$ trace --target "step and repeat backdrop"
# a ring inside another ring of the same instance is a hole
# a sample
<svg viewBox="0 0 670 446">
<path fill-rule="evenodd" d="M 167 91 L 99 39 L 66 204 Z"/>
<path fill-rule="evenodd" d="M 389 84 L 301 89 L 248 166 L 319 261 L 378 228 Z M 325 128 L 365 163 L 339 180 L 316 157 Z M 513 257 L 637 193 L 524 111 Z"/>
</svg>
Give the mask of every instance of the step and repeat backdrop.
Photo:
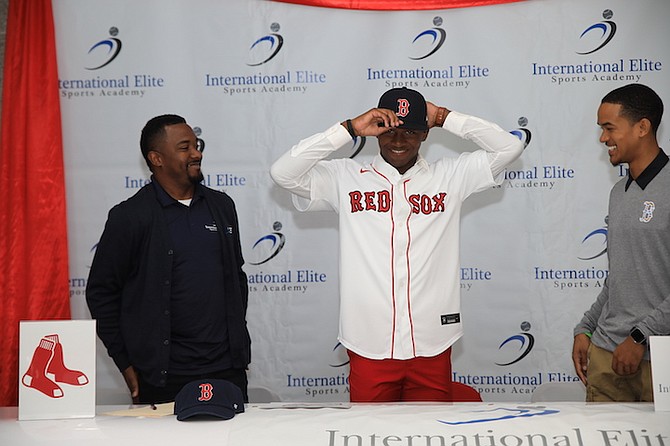
<svg viewBox="0 0 670 446">
<path fill-rule="evenodd" d="M 405 86 L 421 91 L 430 102 L 496 122 L 526 142 L 525 153 L 506 171 L 503 184 L 468 199 L 462 219 L 461 286 L 465 335 L 454 347 L 454 379 L 474 386 L 486 401 L 528 401 L 534 388 L 544 382 L 576 380 L 571 361 L 572 328 L 595 299 L 608 273 L 606 254 L 608 191 L 626 173 L 626 166 L 612 167 L 599 137 L 595 114 L 603 94 L 633 81 L 651 86 L 670 105 L 670 28 L 666 23 L 670 7 L 668 0 L 531 0 L 492 6 L 440 10 L 389 12 L 319 8 L 261 0 L 114 0 L 60 0 L 54 3 L 65 155 L 73 319 L 90 319 L 84 296 L 89 267 L 110 207 L 132 195 L 150 180 L 139 146 L 140 129 L 155 114 L 182 114 L 205 142 L 203 165 L 206 185 L 227 192 L 237 204 L 250 291 L 248 322 L 252 338 L 251 387 L 266 387 L 286 401 L 348 401 L 348 358 L 338 342 L 338 226 L 335 212 L 299 213 L 292 206 L 289 194 L 275 186 L 267 173 L 272 162 L 301 139 L 375 106 L 380 95 L 391 87 Z M 475 147 L 442 131 L 432 131 L 420 150 L 429 161 L 471 150 Z M 121 376 L 98 343 L 98 390 L 126 392 Z M 354 157 L 364 163 L 378 152 L 376 139 L 359 140 Z M 670 147 L 667 115 L 658 135 L 661 147 Z"/>
</svg>

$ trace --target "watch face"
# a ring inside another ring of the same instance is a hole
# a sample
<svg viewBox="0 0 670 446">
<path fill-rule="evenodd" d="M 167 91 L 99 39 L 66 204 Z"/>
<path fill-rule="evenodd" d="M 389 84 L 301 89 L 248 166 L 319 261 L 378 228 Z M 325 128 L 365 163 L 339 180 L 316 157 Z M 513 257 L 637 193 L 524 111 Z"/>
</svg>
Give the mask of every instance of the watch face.
<svg viewBox="0 0 670 446">
<path fill-rule="evenodd" d="M 636 343 L 640 344 L 645 342 L 646 341 L 646 337 L 644 335 L 639 329 L 635 328 L 631 331 L 631 333 L 630 334 L 635 343 Z"/>
</svg>

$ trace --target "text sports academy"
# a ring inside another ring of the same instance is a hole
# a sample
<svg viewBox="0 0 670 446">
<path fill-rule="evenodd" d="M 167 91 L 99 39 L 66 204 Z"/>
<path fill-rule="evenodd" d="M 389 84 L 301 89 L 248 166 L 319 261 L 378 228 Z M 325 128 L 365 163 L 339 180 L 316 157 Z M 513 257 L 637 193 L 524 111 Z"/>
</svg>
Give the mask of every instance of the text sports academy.
<svg viewBox="0 0 670 446">
<path fill-rule="evenodd" d="M 415 36 L 409 37 L 408 59 L 415 61 L 421 61 L 422 66 L 409 68 L 397 66 L 377 67 L 367 67 L 364 80 L 376 82 L 381 81 L 386 89 L 401 87 L 423 90 L 432 89 L 467 89 L 475 81 L 490 78 L 492 71 L 490 67 L 474 63 L 457 63 L 430 67 L 423 63 L 444 47 L 447 40 L 447 31 L 442 27 L 443 21 L 442 17 L 437 16 L 433 18 L 433 26 L 420 31 Z"/>
<path fill-rule="evenodd" d="M 98 76 L 90 78 L 72 79 L 59 79 L 59 89 L 61 98 L 68 99 L 90 97 L 125 97 L 144 98 L 146 92 L 150 89 L 159 89 L 165 87 L 166 82 L 164 78 L 148 74 L 127 74 L 117 78 L 106 78 Z"/>
<path fill-rule="evenodd" d="M 324 85 L 327 81 L 327 75 L 310 70 L 288 70 L 282 73 L 268 74 L 258 73 L 246 75 L 239 75 L 205 74 L 205 87 L 211 87 L 218 88 L 226 95 L 230 96 L 244 94 L 271 94 L 306 93 L 310 85 Z"/>
<path fill-rule="evenodd" d="M 208 88 L 214 88 L 228 96 L 243 95 L 266 94 L 306 94 L 311 86 L 323 85 L 327 84 L 327 74 L 305 68 L 284 70 L 280 72 L 274 72 L 270 69 L 263 71 L 259 71 L 260 67 L 272 66 L 276 56 L 281 53 L 284 46 L 284 38 L 279 32 L 281 27 L 279 23 L 275 22 L 270 25 L 270 33 L 260 36 L 253 42 L 248 50 L 246 64 L 249 68 L 249 72 L 231 74 L 227 73 L 206 73 L 204 79 L 204 86 Z"/>
<path fill-rule="evenodd" d="M 536 388 L 544 383 L 551 382 L 574 382 L 580 379 L 575 375 L 561 371 L 547 372 L 539 372 L 532 374 L 514 374 L 510 372 L 499 374 L 489 374 L 485 375 L 465 374 L 454 371 L 452 373 L 452 380 L 458 382 L 468 385 L 477 389 L 482 396 L 491 395 L 508 395 L 506 394 L 518 395 L 518 398 L 528 399 Z"/>
<path fill-rule="evenodd" d="M 531 75 L 549 77 L 552 83 L 557 85 L 593 82 L 618 82 L 623 84 L 640 82 L 644 73 L 662 72 L 662 62 L 643 58 L 621 59 L 615 62 L 596 63 L 592 61 L 580 64 L 566 64 L 558 65 L 533 63 Z"/>
<path fill-rule="evenodd" d="M 325 284 L 328 280 L 328 274 L 310 267 L 302 267 L 290 268 L 280 271 L 272 271 L 271 265 L 273 260 L 286 246 L 286 237 L 282 232 L 283 224 L 276 220 L 272 225 L 272 231 L 261 235 L 251 247 L 250 252 L 247 256 L 247 263 L 255 267 L 263 268 L 255 272 L 247 271 L 247 279 L 250 293 L 296 293 L 303 294 L 307 292 L 310 285 Z"/>
<path fill-rule="evenodd" d="M 249 292 L 292 292 L 305 293 L 310 284 L 321 284 L 327 282 L 327 274 L 310 269 L 291 269 L 284 272 L 278 273 L 266 273 L 261 271 L 256 273 L 248 273 Z"/>
<path fill-rule="evenodd" d="M 617 40 L 616 36 L 619 26 L 613 19 L 614 14 L 612 10 L 607 9 L 602 12 L 603 20 L 589 23 L 585 27 L 575 39 L 573 56 L 576 62 L 569 63 L 533 62 L 530 68 L 530 73 L 533 77 L 548 78 L 551 84 L 560 86 L 600 82 L 623 84 L 642 82 L 644 75 L 659 73 L 663 70 L 663 63 L 648 55 L 633 55 L 612 60 L 594 60 L 599 54 L 606 54 L 602 50 L 616 44 Z M 588 60 L 582 61 L 585 56 Z M 577 62 L 577 58 L 583 59 Z M 626 26 L 625 22 L 622 26 Z"/>
<path fill-rule="evenodd" d="M 163 89 L 166 85 L 166 79 L 155 74 L 145 73 L 129 73 L 113 76 L 106 76 L 102 74 L 108 66 L 114 62 L 121 53 L 123 45 L 122 41 L 119 37 L 119 29 L 112 26 L 109 30 L 110 36 L 94 43 L 85 55 L 83 61 L 83 66 L 78 69 L 79 73 L 75 77 L 59 78 L 58 85 L 60 97 L 68 100 L 82 98 L 144 98 L 146 93 L 151 90 Z M 85 72 L 93 73 L 90 75 L 84 75 Z"/>
<path fill-rule="evenodd" d="M 533 350 L 535 343 L 535 336 L 530 332 L 532 324 L 528 321 L 521 321 L 520 326 L 521 331 L 506 337 L 497 347 L 497 353 L 490 352 L 486 356 L 492 358 L 494 363 L 502 373 L 483 374 L 463 373 L 456 370 L 452 370 L 452 380 L 468 385 L 478 390 L 481 395 L 511 395 L 517 400 L 521 401 L 529 399 L 535 389 L 543 383 L 564 382 L 574 382 L 580 379 L 573 373 L 567 373 L 563 371 L 539 371 L 535 373 L 525 373 L 505 372 L 507 367 L 516 367 L 515 365 L 525 360 Z"/>
<path fill-rule="evenodd" d="M 473 79 L 479 79 L 488 78 L 491 72 L 490 68 L 471 64 L 465 65 L 451 65 L 437 69 L 429 69 L 422 67 L 413 69 L 391 68 L 367 68 L 366 80 L 371 81 L 376 81 L 380 80 L 384 81 L 385 88 L 391 88 L 404 87 L 421 89 L 434 88 L 460 88 L 467 89 L 470 85 Z"/>
<path fill-rule="evenodd" d="M 563 181 L 570 181 L 575 179 L 576 172 L 575 169 L 558 165 L 544 165 L 540 166 L 533 166 L 526 169 L 517 170 L 511 169 L 506 169 L 504 173 L 504 179 L 502 184 L 498 186 L 494 186 L 494 188 L 509 189 L 541 189 L 552 190 L 556 187 Z"/>
</svg>

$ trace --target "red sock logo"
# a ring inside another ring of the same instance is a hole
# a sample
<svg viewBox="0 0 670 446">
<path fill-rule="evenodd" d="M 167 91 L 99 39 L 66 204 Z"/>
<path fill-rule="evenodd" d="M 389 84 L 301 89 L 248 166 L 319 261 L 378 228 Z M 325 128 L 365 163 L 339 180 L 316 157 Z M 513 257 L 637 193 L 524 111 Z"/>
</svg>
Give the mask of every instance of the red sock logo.
<svg viewBox="0 0 670 446">
<path fill-rule="evenodd" d="M 69 369 L 65 366 L 63 358 L 63 349 L 57 334 L 54 334 L 43 337 L 35 351 L 28 369 L 22 377 L 22 382 L 24 386 L 35 389 L 51 398 L 61 398 L 64 394 L 62 389 L 57 383 L 63 383 L 71 385 L 81 386 L 85 385 L 90 381 L 83 372 Z"/>
</svg>

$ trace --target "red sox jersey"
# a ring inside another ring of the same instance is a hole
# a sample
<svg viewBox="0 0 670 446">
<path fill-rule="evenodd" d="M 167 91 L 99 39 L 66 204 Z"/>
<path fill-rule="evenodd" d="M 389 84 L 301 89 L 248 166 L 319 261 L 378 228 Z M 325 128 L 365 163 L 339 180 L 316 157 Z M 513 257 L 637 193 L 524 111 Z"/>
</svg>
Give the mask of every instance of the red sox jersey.
<svg viewBox="0 0 670 446">
<path fill-rule="evenodd" d="M 405 359 L 434 356 L 443 352 L 462 336 L 463 330 L 460 312 L 460 278 L 459 241 L 461 205 L 469 195 L 499 183 L 505 166 L 518 157 L 522 149 L 520 140 L 492 123 L 451 111 L 443 127 L 461 137 L 472 140 L 484 149 L 429 163 L 419 155 L 417 163 L 402 175 L 378 154 L 370 164 L 363 165 L 352 159 L 324 160 L 328 155 L 352 142 L 349 133 L 340 124 L 304 140 L 275 162 L 271 170 L 272 177 L 279 185 L 293 192 L 294 205 L 301 211 L 332 209 L 339 214 L 340 248 L 340 313 L 339 340 L 347 348 L 362 356 L 373 359 Z"/>
</svg>

